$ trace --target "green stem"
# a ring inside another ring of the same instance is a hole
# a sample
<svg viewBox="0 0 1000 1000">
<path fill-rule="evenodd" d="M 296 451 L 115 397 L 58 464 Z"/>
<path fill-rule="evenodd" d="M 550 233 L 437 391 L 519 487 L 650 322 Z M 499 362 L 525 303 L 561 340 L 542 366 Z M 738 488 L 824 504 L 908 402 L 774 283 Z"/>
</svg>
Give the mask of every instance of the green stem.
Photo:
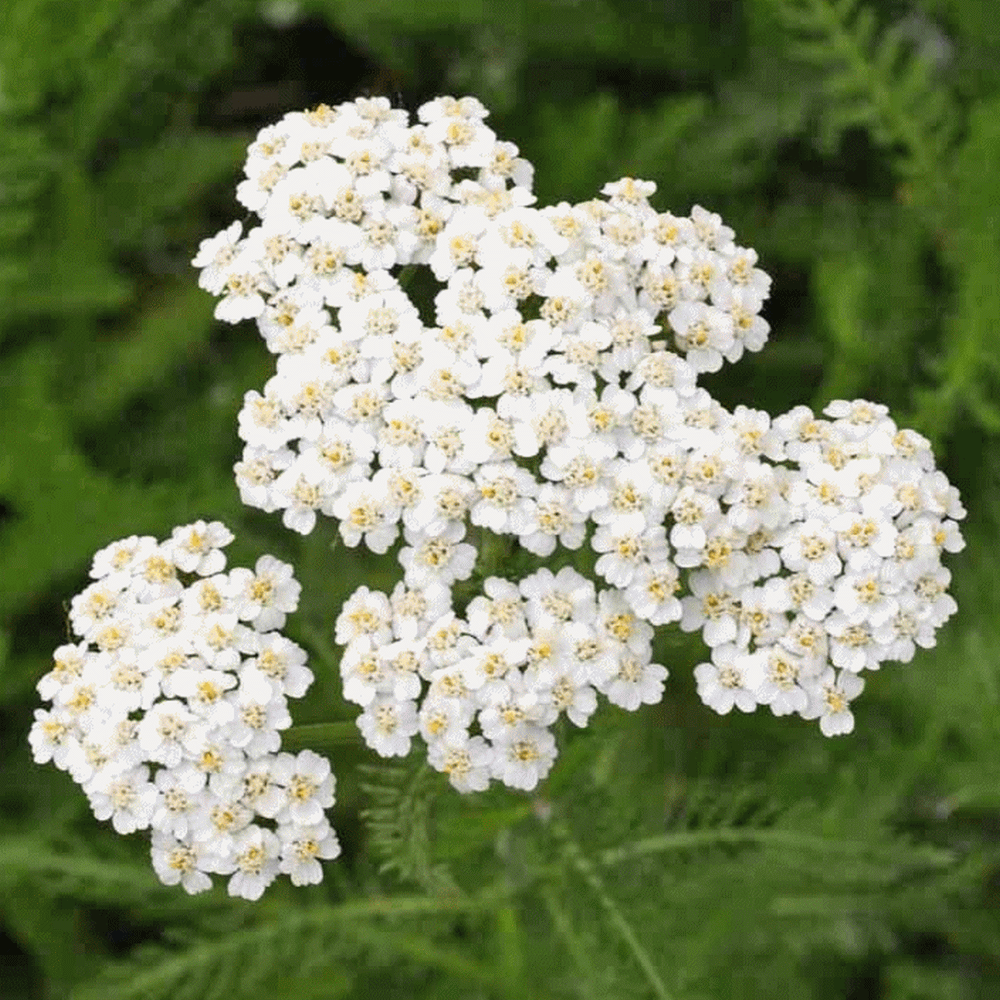
<svg viewBox="0 0 1000 1000">
<path fill-rule="evenodd" d="M 574 930 L 567 914 L 561 905 L 554 890 L 548 886 L 543 886 L 540 891 L 543 902 L 547 909 L 554 928 L 563 941 L 565 947 L 579 973 L 578 986 L 581 996 L 588 1000 L 596 995 L 595 990 L 598 979 L 585 946 Z"/>
<path fill-rule="evenodd" d="M 315 654 L 328 669 L 334 669 L 340 660 L 340 653 L 335 649 L 328 636 L 332 635 L 333 629 L 323 630 L 307 620 L 303 620 L 297 625 L 302 639 L 312 647 L 311 652 Z"/>
<path fill-rule="evenodd" d="M 552 820 L 549 825 L 560 844 L 564 859 L 572 866 L 589 886 L 606 914 L 610 924 L 617 932 L 641 969 L 652 992 L 660 1000 L 670 1000 L 670 996 L 660 975 L 648 953 L 639 940 L 625 915 L 610 895 L 596 867 L 585 855 L 573 838 L 565 824 L 557 820 Z"/>
<path fill-rule="evenodd" d="M 283 749 L 315 749 L 319 747 L 332 747 L 346 743 L 354 743 L 360 739 L 360 734 L 354 721 L 340 721 L 336 722 L 308 724 L 291 727 L 282 733 Z"/>
</svg>

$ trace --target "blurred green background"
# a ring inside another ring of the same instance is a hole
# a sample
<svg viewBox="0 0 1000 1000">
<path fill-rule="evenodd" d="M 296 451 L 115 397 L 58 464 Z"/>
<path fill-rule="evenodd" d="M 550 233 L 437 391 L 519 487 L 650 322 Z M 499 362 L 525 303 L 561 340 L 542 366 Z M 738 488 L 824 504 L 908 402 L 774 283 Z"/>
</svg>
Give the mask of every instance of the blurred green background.
<svg viewBox="0 0 1000 1000">
<path fill-rule="evenodd" d="M 1000 341 L 1000 19 L 983 0 L 832 2 L 828 0 L 507 0 L 303 0 L 6 0 L 0 15 L 0 888 L 1 997 L 205 1000 L 213 998 L 751 998 L 994 998 L 1000 994 L 1000 592 L 996 579 Z M 195 899 L 154 879 L 143 834 L 122 838 L 96 822 L 68 775 L 32 763 L 25 738 L 52 649 L 67 640 L 66 602 L 84 586 L 91 553 L 112 540 L 206 517 L 235 529 L 230 565 L 250 565 L 263 550 L 295 562 L 304 602 L 286 631 L 309 648 L 318 683 L 294 712 L 298 725 L 352 718 L 338 691 L 332 624 L 341 600 L 359 584 L 392 585 L 393 566 L 332 545 L 330 524 L 301 540 L 271 516 L 241 508 L 230 470 L 240 451 L 234 423 L 245 390 L 263 387 L 273 362 L 252 325 L 219 326 L 189 264 L 199 242 L 243 214 L 233 198 L 246 147 L 259 128 L 292 109 L 383 93 L 410 110 L 439 93 L 475 94 L 493 111 L 488 123 L 535 164 L 538 203 L 586 199 L 623 174 L 657 181 L 656 208 L 685 214 L 696 203 L 720 213 L 773 279 L 768 347 L 705 381 L 722 401 L 780 411 L 859 395 L 889 404 L 897 421 L 926 433 L 969 510 L 966 551 L 950 562 L 960 611 L 932 650 L 869 678 L 852 736 L 831 741 L 799 719 L 715 717 L 696 700 L 690 669 L 702 656 L 692 637 L 658 636 L 657 657 L 671 669 L 665 703 L 633 715 L 605 706 L 587 731 L 560 734 L 564 752 L 535 796 L 499 792 L 462 799 L 415 760 L 385 767 L 351 739 L 328 747 L 340 783 L 333 818 L 345 849 L 320 886 L 294 891 L 283 878 L 256 904 L 229 900 L 222 887 Z"/>
</svg>

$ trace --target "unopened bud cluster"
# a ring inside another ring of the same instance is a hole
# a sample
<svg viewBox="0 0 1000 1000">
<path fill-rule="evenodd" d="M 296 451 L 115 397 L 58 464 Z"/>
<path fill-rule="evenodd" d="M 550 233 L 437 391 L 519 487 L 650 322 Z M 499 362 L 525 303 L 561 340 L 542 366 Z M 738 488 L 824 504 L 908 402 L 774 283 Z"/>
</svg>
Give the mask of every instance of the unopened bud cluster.
<svg viewBox="0 0 1000 1000">
<path fill-rule="evenodd" d="M 196 894 L 212 885 L 211 874 L 229 875 L 228 893 L 256 900 L 279 873 L 286 873 L 297 886 L 322 880 L 320 860 L 338 856 L 340 847 L 324 813 L 333 804 L 334 778 L 328 761 L 307 749 L 296 756 L 281 751 L 281 731 L 291 724 L 286 699 L 302 697 L 314 679 L 303 650 L 278 632 L 297 605 L 300 589 L 290 566 L 265 554 L 254 568 L 225 571 L 223 548 L 234 536 L 221 522 L 199 522 L 176 528 L 168 541 L 138 535 L 110 544 L 95 555 L 91 572 L 94 582 L 71 601 L 70 625 L 81 641 L 57 648 L 54 668 L 38 684 L 39 694 L 53 707 L 37 710 L 29 738 L 37 763 L 51 761 L 81 785 L 98 820 L 109 820 L 118 833 L 150 829 L 153 867 L 161 880 Z"/>
<path fill-rule="evenodd" d="M 694 670 L 701 699 L 718 712 L 768 705 L 773 713 L 816 718 L 827 736 L 852 730 L 851 700 L 883 660 L 909 660 L 955 609 L 940 555 L 960 549 L 961 504 L 919 434 L 897 428 L 881 405 L 835 400 L 820 419 L 803 406 L 777 418 L 742 405 L 729 413 L 698 382 L 698 377 L 763 347 L 770 329 L 759 313 L 771 281 L 719 217 L 696 206 L 687 217 L 657 211 L 647 202 L 656 185 L 627 178 L 604 186 L 601 200 L 534 208 L 533 167 L 483 123 L 487 112 L 474 98 L 440 98 L 420 107 L 416 124 L 381 98 L 287 115 L 252 144 L 237 198 L 261 219 L 244 237 L 239 222 L 203 244 L 196 259 L 202 286 L 221 297 L 215 315 L 231 322 L 253 317 L 278 363 L 262 392 L 248 392 L 238 423 L 246 448 L 235 475 L 244 502 L 282 515 L 285 526 L 308 534 L 320 513 L 336 518 L 344 543 L 385 554 L 398 540 L 402 580 L 390 596 L 360 587 L 337 618 L 345 696 L 364 708 L 358 723 L 368 743 L 383 755 L 403 755 L 420 731 L 433 764 L 463 790 L 484 788 L 491 778 L 527 790 L 547 772 L 556 754 L 550 726 L 562 714 L 584 726 L 600 694 L 626 709 L 661 699 L 666 669 L 652 662 L 653 627 L 671 622 L 702 633 L 712 658 Z M 601 588 L 574 570 L 540 570 L 518 581 L 492 576 L 459 617 L 454 598 L 477 566 L 477 542 L 491 534 L 543 559 L 560 547 L 593 549 Z M 404 282 L 420 266 L 439 284 L 430 301 L 413 301 Z"/>
</svg>

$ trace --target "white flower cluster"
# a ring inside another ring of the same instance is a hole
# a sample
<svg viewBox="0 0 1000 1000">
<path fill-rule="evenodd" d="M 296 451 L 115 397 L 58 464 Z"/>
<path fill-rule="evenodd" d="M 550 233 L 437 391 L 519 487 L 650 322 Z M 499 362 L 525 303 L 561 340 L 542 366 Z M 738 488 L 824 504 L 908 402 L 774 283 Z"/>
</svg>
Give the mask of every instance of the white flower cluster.
<svg viewBox="0 0 1000 1000">
<path fill-rule="evenodd" d="M 564 712 L 575 725 L 584 727 L 597 705 L 597 691 L 613 703 L 630 710 L 660 701 L 667 669 L 651 662 L 653 627 L 635 616 L 620 589 L 595 590 L 595 584 L 568 566 L 555 574 L 544 568 L 517 583 L 491 576 L 485 582 L 485 594 L 471 600 L 462 619 L 453 614 L 449 589 L 440 582 L 414 589 L 401 582 L 390 597 L 362 586 L 347 602 L 336 622 L 336 641 L 347 645 L 341 665 L 345 697 L 365 708 L 357 723 L 367 743 L 383 756 L 406 755 L 418 730 L 427 744 L 429 761 L 461 791 L 483 790 L 494 777 L 511 787 L 530 790 L 546 775 L 556 756 L 555 740 L 549 728 Z M 482 735 L 469 733 L 474 723 Z"/>
<path fill-rule="evenodd" d="M 854 721 L 848 703 L 863 690 L 862 670 L 877 670 L 884 660 L 911 661 L 916 646 L 933 647 L 937 630 L 958 608 L 946 591 L 951 578 L 940 557 L 965 547 L 956 522 L 965 516 L 957 491 L 935 467 L 928 440 L 913 431 L 898 429 L 883 406 L 863 401 L 834 401 L 823 411 L 832 420 L 819 419 L 804 405 L 760 426 L 763 455 L 746 463 L 721 494 L 707 521 L 694 525 L 694 552 L 685 552 L 686 528 L 676 523 L 671 535 L 679 564 L 691 567 L 687 582 L 691 594 L 682 599 L 681 629 L 701 631 L 712 658 L 694 669 L 703 702 L 724 715 L 734 706 L 746 713 L 765 703 L 775 715 L 795 714 L 819 721 L 826 736 L 852 732 Z"/>
<path fill-rule="evenodd" d="M 221 522 L 197 522 L 174 529 L 168 541 L 136 535 L 107 546 L 94 556 L 90 585 L 71 602 L 70 624 L 82 641 L 56 649 L 54 669 L 39 680 L 38 692 L 53 708 L 37 710 L 29 738 L 37 763 L 51 761 L 83 787 L 97 819 L 110 820 L 117 833 L 151 829 L 153 867 L 162 881 L 196 894 L 212 885 L 209 873 L 229 875 L 228 893 L 256 900 L 280 871 L 298 886 L 322 880 L 320 860 L 336 857 L 341 849 L 324 813 L 334 802 L 334 778 L 328 761 L 307 749 L 296 756 L 281 751 L 280 731 L 291 724 L 286 698 L 303 696 L 313 680 L 303 649 L 277 632 L 297 605 L 300 589 L 290 566 L 265 554 L 252 570 L 237 567 L 226 574 L 223 548 L 234 536 Z M 276 830 L 254 823 L 256 816 L 276 822 Z"/>
<path fill-rule="evenodd" d="M 484 124 L 485 108 L 473 98 L 440 98 L 420 108 L 416 125 L 381 98 L 287 115 L 252 144 L 237 198 L 262 221 L 244 236 L 239 222 L 203 243 L 194 262 L 224 321 L 254 318 L 278 364 L 262 392 L 247 392 L 238 427 L 247 448 L 235 471 L 243 502 L 282 514 L 285 526 L 308 534 L 319 512 L 337 518 L 344 543 L 385 554 L 401 535 L 402 582 L 391 597 L 360 588 L 338 619 L 346 697 L 362 705 L 361 731 L 379 753 L 403 754 L 418 730 L 429 743 L 431 761 L 460 788 L 482 788 L 490 777 L 530 789 L 556 754 L 548 727 L 562 711 L 583 725 L 599 693 L 628 708 L 659 699 L 666 670 L 650 662 L 652 627 L 672 622 L 703 633 L 713 660 L 696 668 L 699 695 L 718 712 L 767 704 L 774 713 L 816 718 L 827 735 L 852 729 L 849 701 L 861 690 L 860 672 L 933 643 L 935 630 L 954 610 L 940 556 L 961 547 L 959 496 L 935 466 L 926 439 L 897 428 L 878 404 L 836 401 L 820 420 L 804 407 L 778 418 L 741 406 L 730 414 L 696 379 L 764 346 L 769 328 L 759 314 L 771 282 L 718 216 L 696 206 L 687 218 L 655 211 L 647 202 L 656 185 L 627 178 L 603 187 L 604 199 L 535 209 L 531 166 Z M 604 591 L 568 570 L 511 582 L 492 577 L 461 619 L 454 614 L 454 585 L 471 577 L 486 532 L 543 558 L 590 543 Z M 421 264 L 439 284 L 432 295 L 416 280 Z"/>
</svg>

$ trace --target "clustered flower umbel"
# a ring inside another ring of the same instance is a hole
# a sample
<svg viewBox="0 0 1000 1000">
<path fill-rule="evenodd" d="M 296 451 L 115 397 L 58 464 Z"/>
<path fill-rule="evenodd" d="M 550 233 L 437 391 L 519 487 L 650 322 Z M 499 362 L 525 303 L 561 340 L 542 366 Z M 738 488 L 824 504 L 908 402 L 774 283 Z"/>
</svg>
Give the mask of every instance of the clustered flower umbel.
<svg viewBox="0 0 1000 1000">
<path fill-rule="evenodd" d="M 548 772 L 556 753 L 550 726 L 562 714 L 585 726 L 599 694 L 628 710 L 661 699 L 667 670 L 651 662 L 653 627 L 673 622 L 702 633 L 712 657 L 694 670 L 700 697 L 718 713 L 767 705 L 774 714 L 818 718 L 826 736 L 852 730 L 851 701 L 862 689 L 861 673 L 888 659 L 907 661 L 955 610 L 940 554 L 962 548 L 957 522 L 965 512 L 921 435 L 897 428 L 882 405 L 835 400 L 820 419 L 804 406 L 778 418 L 741 405 L 730 413 L 698 385 L 698 377 L 763 346 L 770 328 L 759 314 L 771 281 L 719 217 L 696 206 L 686 218 L 651 208 L 652 183 L 626 178 L 604 186 L 600 200 L 533 208 L 532 166 L 483 123 L 487 112 L 476 99 L 442 97 L 421 106 L 416 124 L 380 97 L 287 115 L 253 142 L 237 197 L 261 222 L 244 235 L 239 221 L 202 244 L 194 261 L 223 321 L 254 319 L 278 363 L 262 392 L 247 392 L 238 423 L 245 451 L 234 472 L 244 503 L 281 514 L 286 527 L 308 534 L 320 513 L 336 518 L 345 544 L 385 554 L 398 539 L 402 579 L 391 595 L 358 588 L 337 619 L 345 697 L 363 707 L 358 723 L 367 742 L 382 755 L 404 755 L 420 731 L 432 762 L 459 790 L 482 789 L 493 779 L 529 790 Z M 459 617 L 454 598 L 477 565 L 476 541 L 490 533 L 545 559 L 557 548 L 593 547 L 601 588 L 572 569 L 537 571 L 518 581 L 492 576 Z M 424 317 L 400 281 L 423 265 L 441 285 Z"/>
<path fill-rule="evenodd" d="M 235 568 L 226 573 L 222 550 L 234 536 L 221 522 L 199 522 L 176 528 L 167 542 L 135 535 L 107 546 L 94 556 L 90 585 L 71 601 L 69 624 L 82 641 L 57 648 L 54 667 L 38 684 L 39 693 L 53 708 L 37 710 L 29 738 L 37 763 L 51 761 L 81 785 L 98 820 L 110 820 L 118 834 L 150 829 L 152 864 L 161 881 L 196 893 L 211 887 L 210 873 L 229 875 L 229 894 L 257 900 L 280 871 L 297 886 L 322 881 L 321 859 L 335 858 L 341 849 L 324 813 L 334 802 L 334 780 L 328 760 L 306 749 L 296 756 L 281 751 L 280 731 L 291 724 L 286 698 L 300 698 L 314 680 L 302 649 L 279 633 L 301 593 L 290 566 L 264 554 L 253 569 Z M 257 817 L 276 823 L 275 830 L 254 821 Z"/>
</svg>

